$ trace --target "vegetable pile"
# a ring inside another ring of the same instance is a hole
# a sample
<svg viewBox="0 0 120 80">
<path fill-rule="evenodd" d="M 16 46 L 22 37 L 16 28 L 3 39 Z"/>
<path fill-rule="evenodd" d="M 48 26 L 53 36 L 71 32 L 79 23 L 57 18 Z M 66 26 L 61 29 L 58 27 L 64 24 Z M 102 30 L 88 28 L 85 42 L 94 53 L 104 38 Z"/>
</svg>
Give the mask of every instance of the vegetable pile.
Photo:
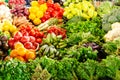
<svg viewBox="0 0 120 80">
<path fill-rule="evenodd" d="M 43 1 L 45 0 L 31 1 L 29 7 L 25 5 L 28 3 L 24 0 L 9 0 L 7 4 L 5 1 L 0 1 L 0 80 L 120 80 L 120 22 L 120 15 L 119 17 L 120 10 L 120 6 L 119 6 L 108 1 L 104 1 L 100 6 L 94 8 L 94 2 L 87 0 L 67 0 L 63 2 L 62 0 L 51 0 Z"/>
</svg>

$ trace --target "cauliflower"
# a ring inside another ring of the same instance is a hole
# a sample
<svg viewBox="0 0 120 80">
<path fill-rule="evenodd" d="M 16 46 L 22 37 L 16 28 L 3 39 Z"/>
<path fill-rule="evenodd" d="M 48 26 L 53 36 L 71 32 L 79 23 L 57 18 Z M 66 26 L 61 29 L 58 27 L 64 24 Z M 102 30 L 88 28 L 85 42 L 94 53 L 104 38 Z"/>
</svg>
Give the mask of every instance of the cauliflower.
<svg viewBox="0 0 120 80">
<path fill-rule="evenodd" d="M 108 31 L 108 32 L 104 37 L 106 42 L 107 41 L 112 41 L 119 37 L 120 37 L 120 23 L 118 22 L 114 23 L 112 25 L 112 30 Z"/>
<path fill-rule="evenodd" d="M 118 22 L 116 22 L 111 25 L 112 29 L 119 28 L 120 28 L 120 23 Z"/>
</svg>

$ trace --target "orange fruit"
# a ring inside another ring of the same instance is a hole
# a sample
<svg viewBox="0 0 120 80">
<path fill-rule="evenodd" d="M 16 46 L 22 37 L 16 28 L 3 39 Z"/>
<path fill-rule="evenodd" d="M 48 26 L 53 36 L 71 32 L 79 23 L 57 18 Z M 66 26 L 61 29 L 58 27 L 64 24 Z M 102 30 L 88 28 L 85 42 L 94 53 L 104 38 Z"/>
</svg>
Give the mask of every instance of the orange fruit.
<svg viewBox="0 0 120 80">
<path fill-rule="evenodd" d="M 20 56 L 16 56 L 15 58 L 21 61 L 24 61 L 25 62 L 24 58 Z"/>
<path fill-rule="evenodd" d="M 21 56 L 25 56 L 26 52 L 26 49 L 21 47 L 16 49 L 18 51 L 18 55 Z"/>
<path fill-rule="evenodd" d="M 14 49 L 14 51 L 13 49 L 10 53 L 10 57 L 14 57 L 13 58 L 17 56 L 18 55 L 18 51 Z"/>
<path fill-rule="evenodd" d="M 31 59 L 35 59 L 36 55 L 34 51 L 28 51 L 26 54 L 26 58 L 27 60 Z"/>
<path fill-rule="evenodd" d="M 24 46 L 21 42 L 17 42 L 16 44 L 15 42 L 15 49 L 20 48 L 24 48 Z"/>
</svg>

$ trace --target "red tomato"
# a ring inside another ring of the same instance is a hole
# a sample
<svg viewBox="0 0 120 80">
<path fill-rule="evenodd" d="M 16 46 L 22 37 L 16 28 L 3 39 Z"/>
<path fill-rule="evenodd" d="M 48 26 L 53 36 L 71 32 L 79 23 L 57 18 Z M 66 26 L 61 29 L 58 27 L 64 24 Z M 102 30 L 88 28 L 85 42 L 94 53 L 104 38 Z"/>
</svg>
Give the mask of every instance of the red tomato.
<svg viewBox="0 0 120 80">
<path fill-rule="evenodd" d="M 25 43 L 30 41 L 30 37 L 28 36 L 24 36 L 19 40 L 23 43 Z"/>
<path fill-rule="evenodd" d="M 30 36 L 35 36 L 35 31 L 32 29 L 29 33 Z"/>
<path fill-rule="evenodd" d="M 12 48 L 14 48 L 15 41 L 14 38 L 10 38 L 8 42 L 8 45 Z"/>
<path fill-rule="evenodd" d="M 37 38 L 41 37 L 41 36 L 40 32 L 35 32 L 35 37 Z"/>
<path fill-rule="evenodd" d="M 58 15 L 58 11 L 53 11 L 52 14 L 53 17 L 57 17 Z"/>
<path fill-rule="evenodd" d="M 54 9 L 59 11 L 60 10 L 60 6 L 59 3 L 55 3 L 54 5 Z"/>
<path fill-rule="evenodd" d="M 41 38 L 45 37 L 44 36 L 44 33 L 42 32 L 40 32 Z"/>
<path fill-rule="evenodd" d="M 16 41 L 20 40 L 22 36 L 23 36 L 21 32 L 17 32 L 14 36 L 14 40 Z"/>
<path fill-rule="evenodd" d="M 55 10 L 51 7 L 49 7 L 47 10 L 47 12 L 51 13 Z"/>
<path fill-rule="evenodd" d="M 31 36 L 29 36 L 30 38 L 30 42 L 35 42 L 35 37 Z"/>
<path fill-rule="evenodd" d="M 42 23 L 46 21 L 47 20 L 43 17 L 42 16 L 41 21 Z"/>
<path fill-rule="evenodd" d="M 22 33 L 23 36 L 28 36 L 30 34 L 26 31 L 25 31 L 23 32 Z"/>
<path fill-rule="evenodd" d="M 49 15 L 44 15 L 44 17 L 47 21 L 51 16 Z"/>
<path fill-rule="evenodd" d="M 37 38 L 36 41 L 38 43 L 42 43 L 42 39 L 41 38 Z"/>
<path fill-rule="evenodd" d="M 34 45 L 30 42 L 26 42 L 25 44 L 24 42 L 24 47 L 28 49 L 31 49 L 33 46 Z"/>
<path fill-rule="evenodd" d="M 48 7 L 53 7 L 53 3 L 48 1 L 47 4 Z"/>
<path fill-rule="evenodd" d="M 26 29 L 28 31 L 29 31 L 33 28 L 31 26 L 27 26 Z"/>
</svg>

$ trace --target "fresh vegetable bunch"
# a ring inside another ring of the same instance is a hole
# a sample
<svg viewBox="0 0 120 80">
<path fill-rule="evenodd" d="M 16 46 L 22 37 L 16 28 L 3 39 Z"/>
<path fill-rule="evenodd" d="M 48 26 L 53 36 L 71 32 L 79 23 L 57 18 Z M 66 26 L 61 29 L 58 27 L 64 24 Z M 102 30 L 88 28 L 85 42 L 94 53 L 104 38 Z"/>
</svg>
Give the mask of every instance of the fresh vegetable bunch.
<svg viewBox="0 0 120 80">
<path fill-rule="evenodd" d="M 15 16 L 23 16 L 28 17 L 29 13 L 28 9 L 24 6 L 20 5 L 16 5 L 11 9 L 11 13 Z"/>
<path fill-rule="evenodd" d="M 85 32 L 89 32 L 95 36 L 98 37 L 98 36 L 102 38 L 105 33 L 104 30 L 103 31 L 101 27 L 102 21 L 101 23 L 101 18 L 97 17 L 94 18 L 90 20 L 84 21 L 80 19 L 82 18 L 78 17 L 75 17 L 69 20 L 68 21 L 65 26 L 66 31 L 67 29 L 67 34 L 68 36 L 72 34 L 71 33 Z"/>
<path fill-rule="evenodd" d="M 35 59 L 36 55 L 35 50 L 30 50 L 26 49 L 22 43 L 18 42 L 16 44 L 15 42 L 14 48 L 15 49 L 11 50 L 10 55 L 11 58 L 16 58 L 22 61 L 28 61 L 30 59 Z"/>
<path fill-rule="evenodd" d="M 38 32 L 40 31 L 36 28 L 34 28 L 30 26 L 23 26 L 23 28 L 22 26 L 16 34 L 15 34 L 13 38 L 9 38 L 11 39 L 8 41 L 10 47 L 13 48 L 14 48 L 14 44 L 17 42 L 20 42 L 25 45 L 23 46 L 28 49 L 34 49 L 32 50 L 38 49 L 40 43 L 42 43 L 42 38 L 44 37 L 44 33 L 42 32 Z"/>
<path fill-rule="evenodd" d="M 97 16 L 97 11 L 96 13 L 95 8 L 90 2 L 86 1 L 81 1 L 83 2 L 75 3 L 70 3 L 68 7 L 65 7 L 64 11 L 65 9 L 65 11 L 63 15 L 69 19 L 70 19 L 75 16 L 80 16 L 86 19 L 89 19 Z"/>
</svg>

